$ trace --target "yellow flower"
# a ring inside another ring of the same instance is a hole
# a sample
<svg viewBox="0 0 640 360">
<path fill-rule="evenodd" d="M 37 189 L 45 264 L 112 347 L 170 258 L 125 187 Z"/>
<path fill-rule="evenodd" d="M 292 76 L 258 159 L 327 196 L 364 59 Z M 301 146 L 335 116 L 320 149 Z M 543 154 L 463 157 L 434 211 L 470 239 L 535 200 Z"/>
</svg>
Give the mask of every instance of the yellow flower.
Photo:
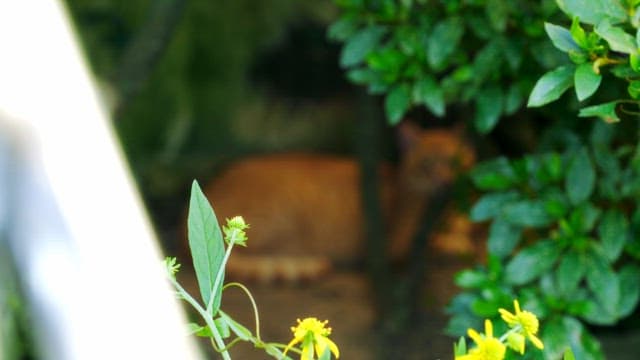
<svg viewBox="0 0 640 360">
<path fill-rule="evenodd" d="M 485 320 L 485 335 L 478 334 L 474 329 L 468 329 L 468 335 L 473 339 L 477 346 L 470 350 L 468 354 L 456 357 L 455 360 L 503 360 L 506 352 L 506 346 L 498 339 L 493 337 L 493 328 L 490 320 Z"/>
<path fill-rule="evenodd" d="M 525 338 L 523 335 L 516 332 L 509 332 L 507 336 L 507 343 L 511 349 L 512 349 L 520 353 L 521 355 L 524 354 L 525 348 Z"/>
<path fill-rule="evenodd" d="M 289 343 L 285 349 L 284 354 L 293 346 L 301 342 L 301 360 L 313 359 L 314 349 L 317 356 L 321 356 L 325 352 L 327 348 L 334 354 L 336 358 L 339 358 L 339 350 L 336 344 L 327 337 L 331 334 L 331 328 L 325 326 L 328 322 L 327 320 L 323 321 L 319 321 L 317 318 L 311 317 L 303 320 L 297 319 L 298 325 L 294 327 L 290 327 L 295 337 Z"/>
<path fill-rule="evenodd" d="M 512 328 L 516 329 L 517 332 L 523 335 L 527 338 L 539 349 L 543 349 L 544 345 L 540 339 L 536 335 L 539 328 L 539 322 L 535 314 L 528 311 L 521 311 L 518 301 L 514 300 L 515 315 L 504 309 L 499 309 L 502 319 Z M 524 353 L 524 343 L 521 348 L 522 349 L 521 353 Z M 516 349 L 514 350 L 520 351 L 520 349 Z"/>
</svg>

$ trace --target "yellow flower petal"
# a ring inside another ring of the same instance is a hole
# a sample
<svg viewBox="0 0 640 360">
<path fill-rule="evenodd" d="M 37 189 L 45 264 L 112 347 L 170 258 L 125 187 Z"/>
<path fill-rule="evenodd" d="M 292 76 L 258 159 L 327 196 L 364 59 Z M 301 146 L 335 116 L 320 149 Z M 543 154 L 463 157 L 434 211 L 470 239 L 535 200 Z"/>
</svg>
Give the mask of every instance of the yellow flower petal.
<svg viewBox="0 0 640 360">
<path fill-rule="evenodd" d="M 487 337 L 492 338 L 493 336 L 493 329 L 491 321 L 487 319 L 486 321 L 485 319 L 485 333 Z"/>
<path fill-rule="evenodd" d="M 533 344 L 535 346 L 539 349 L 541 350 L 544 349 L 544 345 L 542 341 L 537 337 L 534 335 L 529 335 L 528 338 Z"/>
</svg>

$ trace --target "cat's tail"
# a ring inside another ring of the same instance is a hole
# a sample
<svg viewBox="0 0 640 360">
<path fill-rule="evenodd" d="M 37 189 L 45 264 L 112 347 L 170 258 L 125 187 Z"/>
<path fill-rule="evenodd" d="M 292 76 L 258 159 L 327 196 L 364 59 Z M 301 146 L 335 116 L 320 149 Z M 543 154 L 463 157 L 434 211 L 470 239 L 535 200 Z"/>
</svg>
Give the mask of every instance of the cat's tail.
<svg viewBox="0 0 640 360">
<path fill-rule="evenodd" d="M 294 284 L 314 280 L 323 276 L 329 272 L 332 268 L 331 261 L 327 258 L 314 256 L 247 254 L 236 252 L 230 257 L 226 267 L 226 277 L 233 279 L 243 281 L 257 282 L 265 284 L 282 283 Z"/>
</svg>

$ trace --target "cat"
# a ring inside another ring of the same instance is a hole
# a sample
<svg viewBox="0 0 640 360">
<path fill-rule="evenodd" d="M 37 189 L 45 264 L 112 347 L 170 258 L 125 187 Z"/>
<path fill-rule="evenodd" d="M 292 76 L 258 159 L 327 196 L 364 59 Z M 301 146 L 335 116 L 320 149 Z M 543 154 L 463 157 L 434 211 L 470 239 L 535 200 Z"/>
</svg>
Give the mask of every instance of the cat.
<svg viewBox="0 0 640 360">
<path fill-rule="evenodd" d="M 353 263 L 363 258 L 365 240 L 360 188 L 359 165 L 355 159 L 330 155 L 299 153 L 282 153 L 250 157 L 233 163 L 203 188 L 220 222 L 240 214 L 249 225 L 247 248 L 236 248 L 227 265 L 227 275 L 233 278 L 271 282 L 278 280 L 292 282 L 319 277 L 337 265 Z M 407 253 L 425 203 L 426 195 L 455 180 L 458 171 L 468 170 L 474 162 L 474 152 L 457 131 L 439 129 L 424 130 L 411 123 L 403 122 L 398 129 L 402 151 L 400 165 L 396 168 L 388 164 L 381 164 L 379 169 L 381 206 L 388 226 L 389 250 L 393 258 L 401 258 Z M 471 224 L 463 215 L 451 214 L 440 231 L 430 237 L 431 246 L 442 252 L 460 253 L 474 251 L 470 238 Z"/>
</svg>

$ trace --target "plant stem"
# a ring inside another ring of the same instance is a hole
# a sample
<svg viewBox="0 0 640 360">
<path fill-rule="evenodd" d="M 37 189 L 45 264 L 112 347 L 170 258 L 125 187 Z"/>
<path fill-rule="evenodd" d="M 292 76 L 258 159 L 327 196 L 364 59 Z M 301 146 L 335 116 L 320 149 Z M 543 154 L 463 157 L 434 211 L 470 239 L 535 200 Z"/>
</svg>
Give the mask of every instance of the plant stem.
<svg viewBox="0 0 640 360">
<path fill-rule="evenodd" d="M 257 340 L 261 341 L 260 332 L 260 321 L 259 314 L 256 302 L 251 293 L 243 284 L 237 282 L 233 282 L 225 285 L 223 288 L 224 289 L 228 287 L 234 286 L 238 287 L 244 291 L 248 297 L 252 305 L 254 313 L 255 323 L 256 329 L 255 331 Z"/>
<path fill-rule="evenodd" d="M 217 290 L 221 285 L 225 267 L 228 260 L 230 256 L 234 243 L 234 241 L 229 241 L 229 244 L 225 253 L 225 255 L 221 264 L 212 288 L 211 290 L 211 294 L 216 294 Z M 212 314 L 213 303 L 215 296 L 211 296 L 206 310 L 212 317 L 215 314 Z M 233 240 L 235 232 L 231 235 L 231 240 Z"/>
<path fill-rule="evenodd" d="M 217 346 L 216 350 L 220 352 L 224 360 L 232 360 L 228 352 L 225 348 L 225 344 L 214 322 L 212 317 L 177 281 L 174 277 L 169 277 L 170 281 L 178 291 L 183 298 L 201 315 L 207 325 L 210 329 L 213 335 L 214 340 Z"/>
</svg>

